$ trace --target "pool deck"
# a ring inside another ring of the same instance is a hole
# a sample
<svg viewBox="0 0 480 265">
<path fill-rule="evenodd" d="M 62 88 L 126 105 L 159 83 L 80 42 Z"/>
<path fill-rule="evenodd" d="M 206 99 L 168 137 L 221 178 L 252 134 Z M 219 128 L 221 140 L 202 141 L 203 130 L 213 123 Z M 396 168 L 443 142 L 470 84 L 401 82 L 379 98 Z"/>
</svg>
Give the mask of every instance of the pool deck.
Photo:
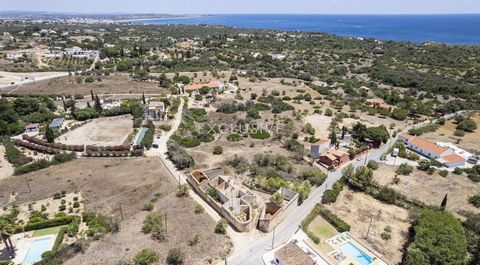
<svg viewBox="0 0 480 265">
<path fill-rule="evenodd" d="M 16 242 L 15 247 L 16 253 L 16 257 L 12 260 L 15 264 L 30 265 L 30 264 L 23 263 L 23 259 L 24 260 L 31 245 L 33 241 L 46 238 L 51 238 L 53 239 L 49 241 L 50 247 L 49 245 L 49 250 L 51 250 L 55 241 L 56 237 L 56 234 L 52 234 L 41 236 L 36 237 L 32 237 L 32 232 L 25 232 L 27 233 L 22 233 L 14 235 L 14 238 L 11 238 Z"/>
<path fill-rule="evenodd" d="M 382 255 L 377 252 L 370 246 L 364 243 L 349 232 L 343 232 L 329 239 L 325 240 L 325 243 L 332 247 L 335 250 L 329 253 L 328 254 L 329 258 L 335 261 L 340 265 L 347 265 L 351 264 L 358 265 L 362 265 L 353 257 L 349 256 L 349 254 L 342 251 L 341 247 L 345 244 L 350 243 L 374 260 L 368 264 L 375 265 L 394 265 L 390 261 L 386 260 Z"/>
</svg>

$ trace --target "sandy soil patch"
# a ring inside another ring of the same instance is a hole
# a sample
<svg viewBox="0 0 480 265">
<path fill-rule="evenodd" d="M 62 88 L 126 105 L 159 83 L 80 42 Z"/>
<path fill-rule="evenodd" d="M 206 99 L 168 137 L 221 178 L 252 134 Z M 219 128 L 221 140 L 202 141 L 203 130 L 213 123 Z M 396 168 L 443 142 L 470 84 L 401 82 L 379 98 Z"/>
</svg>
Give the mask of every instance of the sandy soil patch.
<svg viewBox="0 0 480 265">
<path fill-rule="evenodd" d="M 79 127 L 60 136 L 57 140 L 62 143 L 74 145 L 79 145 L 83 144 L 88 145 L 118 145 L 122 144 L 132 130 L 133 122 L 130 115 L 123 115 L 125 116 L 108 117 L 95 119 L 82 126 Z"/>
<path fill-rule="evenodd" d="M 13 175 L 14 169 L 12 165 L 6 160 L 5 155 L 5 147 L 2 145 L 0 145 L 0 180 L 8 177 Z"/>
<path fill-rule="evenodd" d="M 471 181 L 465 176 L 461 176 L 450 173 L 446 178 L 440 176 L 437 172 L 431 175 L 419 170 L 415 169 L 409 176 L 398 176 L 401 181 L 397 184 L 390 184 L 389 187 L 397 190 L 408 197 L 416 199 L 428 205 L 440 205 L 446 193 L 448 193 L 448 197 L 447 210 L 457 215 L 461 209 L 479 213 L 480 209 L 476 208 L 467 202 L 469 197 L 475 194 L 480 194 L 480 183 L 475 183 Z M 390 183 L 394 177 L 396 167 L 384 165 L 380 165 L 379 169 L 374 172 L 374 176 L 380 185 L 386 185 Z"/>
<path fill-rule="evenodd" d="M 31 180 L 32 193 L 27 192 L 24 179 L 15 177 L 0 181 L 0 204 L 7 200 L 12 191 L 18 192 L 17 203 L 28 202 L 48 198 L 55 192 L 63 190 L 68 192 L 80 191 L 86 200 L 85 209 L 111 214 L 121 220 L 120 205 L 124 216 L 119 233 L 107 235 L 104 239 L 93 242 L 86 252 L 77 256 L 70 260 L 65 264 L 113 264 L 124 257 L 132 257 L 140 250 L 144 248 L 151 248 L 158 252 L 162 263 L 166 258 L 167 252 L 172 247 L 181 247 L 185 255 L 185 264 L 204 264 L 207 259 L 217 257 L 223 249 L 230 245 L 229 240 L 224 236 L 214 234 L 215 223 L 206 213 L 194 214 L 196 203 L 190 198 L 177 198 L 175 194 L 177 185 L 157 158 L 123 158 L 89 159 L 85 158 L 24 175 Z M 168 215 L 168 238 L 166 242 L 160 244 L 141 232 L 142 223 L 147 212 L 141 210 L 143 205 L 156 197 L 154 210 Z M 200 236 L 200 242 L 195 246 L 191 247 L 186 244 L 196 233 Z"/>
<path fill-rule="evenodd" d="M 100 95 L 105 93 L 110 94 L 142 94 L 143 92 L 147 94 L 152 93 L 167 93 L 169 89 L 159 87 L 157 83 L 133 81 L 128 75 L 112 75 L 110 76 L 105 76 L 93 77 L 96 81 L 90 84 L 84 83 L 77 83 L 76 77 L 72 76 L 63 77 L 26 84 L 20 87 L 14 88 L 10 88 L 3 90 L 7 93 L 12 90 L 17 94 L 54 94 L 72 95 L 76 94 L 89 95 L 91 89 L 96 94 Z M 97 82 L 97 78 L 101 78 L 101 82 Z"/>
<path fill-rule="evenodd" d="M 401 262 L 404 246 L 406 242 L 408 230 L 411 225 L 409 218 L 409 212 L 402 208 L 396 206 L 383 204 L 370 196 L 363 193 L 357 193 L 345 188 L 338 198 L 336 203 L 325 206 L 351 226 L 351 233 L 372 245 L 372 247 L 391 261 L 397 264 Z M 387 226 L 391 226 L 391 239 L 387 241 L 382 239 L 381 236 Z M 367 240 L 365 238 L 370 222 L 372 221 L 369 235 Z"/>
<path fill-rule="evenodd" d="M 11 83 L 11 82 L 15 82 L 15 83 L 26 80 L 25 77 L 29 80 L 41 79 L 42 78 L 47 78 L 51 76 L 56 76 L 60 74 L 62 74 L 62 72 L 28 72 L 24 73 L 16 72 L 10 72 L 0 71 L 0 85 L 7 85 Z"/>
<path fill-rule="evenodd" d="M 480 128 L 475 131 L 476 132 L 467 133 L 462 137 L 453 136 L 457 126 L 454 120 L 449 120 L 441 127 L 437 131 L 421 135 L 426 139 L 430 140 L 434 142 L 450 142 L 454 143 L 459 147 L 471 152 L 475 153 L 480 154 Z M 478 113 L 471 117 L 480 126 L 480 114 Z M 457 140 L 459 140 L 458 145 Z"/>
</svg>

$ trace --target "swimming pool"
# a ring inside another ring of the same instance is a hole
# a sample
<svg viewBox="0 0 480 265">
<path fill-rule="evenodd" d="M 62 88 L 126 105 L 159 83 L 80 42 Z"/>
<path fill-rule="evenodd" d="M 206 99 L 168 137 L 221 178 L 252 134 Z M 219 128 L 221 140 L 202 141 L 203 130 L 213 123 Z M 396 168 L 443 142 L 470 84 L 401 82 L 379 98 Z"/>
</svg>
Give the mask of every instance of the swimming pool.
<svg viewBox="0 0 480 265">
<path fill-rule="evenodd" d="M 354 259 L 361 265 L 368 265 L 372 263 L 373 259 L 351 242 L 348 242 L 340 246 L 340 249 L 346 254 Z"/>
<path fill-rule="evenodd" d="M 37 239 L 33 241 L 32 241 L 26 254 L 24 258 L 23 263 L 25 265 L 32 264 L 41 260 L 42 258 L 41 256 L 43 253 L 52 249 L 55 241 L 55 237 L 53 236 L 48 236 L 50 237 L 45 237 Z"/>
<path fill-rule="evenodd" d="M 149 128 L 143 127 L 140 132 L 138 137 L 136 141 L 136 145 L 140 145 L 142 140 L 143 140 L 145 134 L 148 129 Z"/>
</svg>

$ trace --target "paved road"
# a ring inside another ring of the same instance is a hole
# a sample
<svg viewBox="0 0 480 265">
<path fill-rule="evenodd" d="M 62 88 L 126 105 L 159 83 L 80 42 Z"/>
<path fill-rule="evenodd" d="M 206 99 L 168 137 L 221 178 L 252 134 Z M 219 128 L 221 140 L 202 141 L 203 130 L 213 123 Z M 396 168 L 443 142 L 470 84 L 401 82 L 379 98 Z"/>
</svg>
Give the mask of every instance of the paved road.
<svg viewBox="0 0 480 265">
<path fill-rule="evenodd" d="M 301 222 L 310 212 L 317 203 L 321 202 L 321 199 L 325 190 L 331 187 L 331 186 L 342 177 L 341 169 L 334 172 L 330 172 L 326 181 L 311 194 L 301 206 L 300 206 L 293 212 L 281 223 L 275 229 L 275 247 L 287 241 L 299 228 Z M 227 259 L 227 264 L 232 265 L 245 265 L 262 264 L 261 257 L 264 253 L 272 249 L 272 240 L 273 232 L 255 240 L 246 248 L 240 250 Z M 374 160 L 378 161 L 383 153 L 387 151 L 390 145 L 395 142 L 398 138 L 392 138 L 385 145 L 378 149 L 374 149 L 369 151 L 366 159 L 359 160 L 354 160 L 351 164 L 355 167 L 363 166 L 365 161 Z"/>
</svg>

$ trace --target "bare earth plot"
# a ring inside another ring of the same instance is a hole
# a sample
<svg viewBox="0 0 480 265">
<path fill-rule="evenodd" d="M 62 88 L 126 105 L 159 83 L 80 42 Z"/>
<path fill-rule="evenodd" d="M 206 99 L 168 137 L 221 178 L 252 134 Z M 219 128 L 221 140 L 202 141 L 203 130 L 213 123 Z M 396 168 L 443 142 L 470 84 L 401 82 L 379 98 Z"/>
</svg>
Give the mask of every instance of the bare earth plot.
<svg viewBox="0 0 480 265">
<path fill-rule="evenodd" d="M 446 193 L 448 193 L 448 197 L 447 210 L 455 214 L 461 209 L 479 213 L 480 209 L 476 208 L 467 202 L 470 195 L 480 194 L 480 183 L 473 182 L 465 176 L 461 176 L 450 173 L 446 178 L 440 176 L 437 172 L 432 175 L 422 171 L 416 169 L 408 176 L 399 175 L 400 181 L 398 184 L 391 184 L 388 186 L 411 198 L 416 199 L 428 205 L 440 205 Z M 395 174 L 395 167 L 384 165 L 380 165 L 379 169 L 374 172 L 374 176 L 379 184 L 383 185 L 390 184 Z"/>
<path fill-rule="evenodd" d="M 475 131 L 476 132 L 467 133 L 462 137 L 453 136 L 457 126 L 452 119 L 446 123 L 436 131 L 422 135 L 426 139 L 430 140 L 434 142 L 449 142 L 456 143 L 457 139 L 460 139 L 460 142 L 456 145 L 466 150 L 472 151 L 474 153 L 480 153 L 480 128 Z M 480 114 L 476 113 L 472 118 L 480 126 Z"/>
<path fill-rule="evenodd" d="M 403 253 L 403 245 L 406 243 L 408 230 L 411 225 L 409 219 L 409 212 L 402 208 L 396 206 L 383 204 L 370 196 L 363 193 L 356 193 L 345 187 L 335 203 L 330 205 L 324 205 L 331 211 L 351 226 L 351 233 L 370 244 L 375 249 L 388 259 L 396 264 L 400 263 Z M 386 226 L 390 226 L 392 230 L 390 240 L 385 240 L 381 238 L 381 234 Z M 369 237 L 365 240 L 369 224 L 372 219 Z"/>
<path fill-rule="evenodd" d="M 14 171 L 13 167 L 5 158 L 5 149 L 3 145 L 0 145 L 0 180 L 8 177 L 12 175 Z"/>
<path fill-rule="evenodd" d="M 95 119 L 82 126 L 79 127 L 60 136 L 57 141 L 62 143 L 74 145 L 79 145 L 83 144 L 88 145 L 118 145 L 122 144 L 132 130 L 133 123 L 131 115 L 125 115 L 123 116 L 108 117 Z"/>
<path fill-rule="evenodd" d="M 30 83 L 17 88 L 10 88 L 3 90 L 6 93 L 13 90 L 15 94 L 58 94 L 69 95 L 80 94 L 85 95 L 90 94 L 90 90 L 99 95 L 104 93 L 113 94 L 142 94 L 143 92 L 147 93 L 166 93 L 167 89 L 158 86 L 158 83 L 142 82 L 133 81 L 128 75 L 113 75 L 111 76 L 104 76 L 94 77 L 95 81 L 94 83 L 77 83 L 76 77 L 69 76 Z M 97 78 L 101 78 L 101 82 L 97 82 Z"/>
<path fill-rule="evenodd" d="M 0 85 L 7 85 L 13 82 L 17 83 L 22 81 L 26 79 L 24 78 L 29 78 L 26 80 L 41 80 L 52 76 L 56 76 L 62 74 L 62 72 L 28 72 L 22 73 L 18 72 L 10 72 L 0 71 Z"/>
<path fill-rule="evenodd" d="M 185 264 L 205 264 L 207 259 L 215 259 L 230 243 L 226 236 L 214 234 L 215 223 L 206 213 L 198 214 L 194 213 L 196 203 L 190 198 L 177 198 L 175 194 L 177 185 L 159 160 L 155 158 L 107 158 L 105 159 L 80 159 L 25 175 L 30 181 L 33 193 L 27 193 L 24 177 L 12 177 L 6 180 L 0 180 L 0 205 L 7 201 L 12 191 L 18 192 L 17 203 L 32 201 L 51 197 L 53 193 L 63 190 L 68 192 L 80 191 L 86 200 L 85 209 L 89 211 L 95 211 L 113 215 L 121 221 L 120 204 L 122 209 L 124 218 L 120 225 L 120 232 L 108 235 L 104 238 L 91 244 L 85 253 L 81 254 L 66 262 L 66 264 L 113 264 L 124 257 L 131 257 L 144 248 L 151 248 L 159 253 L 161 262 L 165 261 L 168 250 L 173 247 L 180 247 L 185 255 Z M 142 211 L 142 207 L 154 197 L 158 197 L 154 210 L 167 214 L 168 238 L 166 242 L 160 243 L 152 240 L 141 232 L 142 223 L 147 212 Z M 186 244 L 197 233 L 201 241 L 196 245 L 191 247 Z"/>
</svg>

